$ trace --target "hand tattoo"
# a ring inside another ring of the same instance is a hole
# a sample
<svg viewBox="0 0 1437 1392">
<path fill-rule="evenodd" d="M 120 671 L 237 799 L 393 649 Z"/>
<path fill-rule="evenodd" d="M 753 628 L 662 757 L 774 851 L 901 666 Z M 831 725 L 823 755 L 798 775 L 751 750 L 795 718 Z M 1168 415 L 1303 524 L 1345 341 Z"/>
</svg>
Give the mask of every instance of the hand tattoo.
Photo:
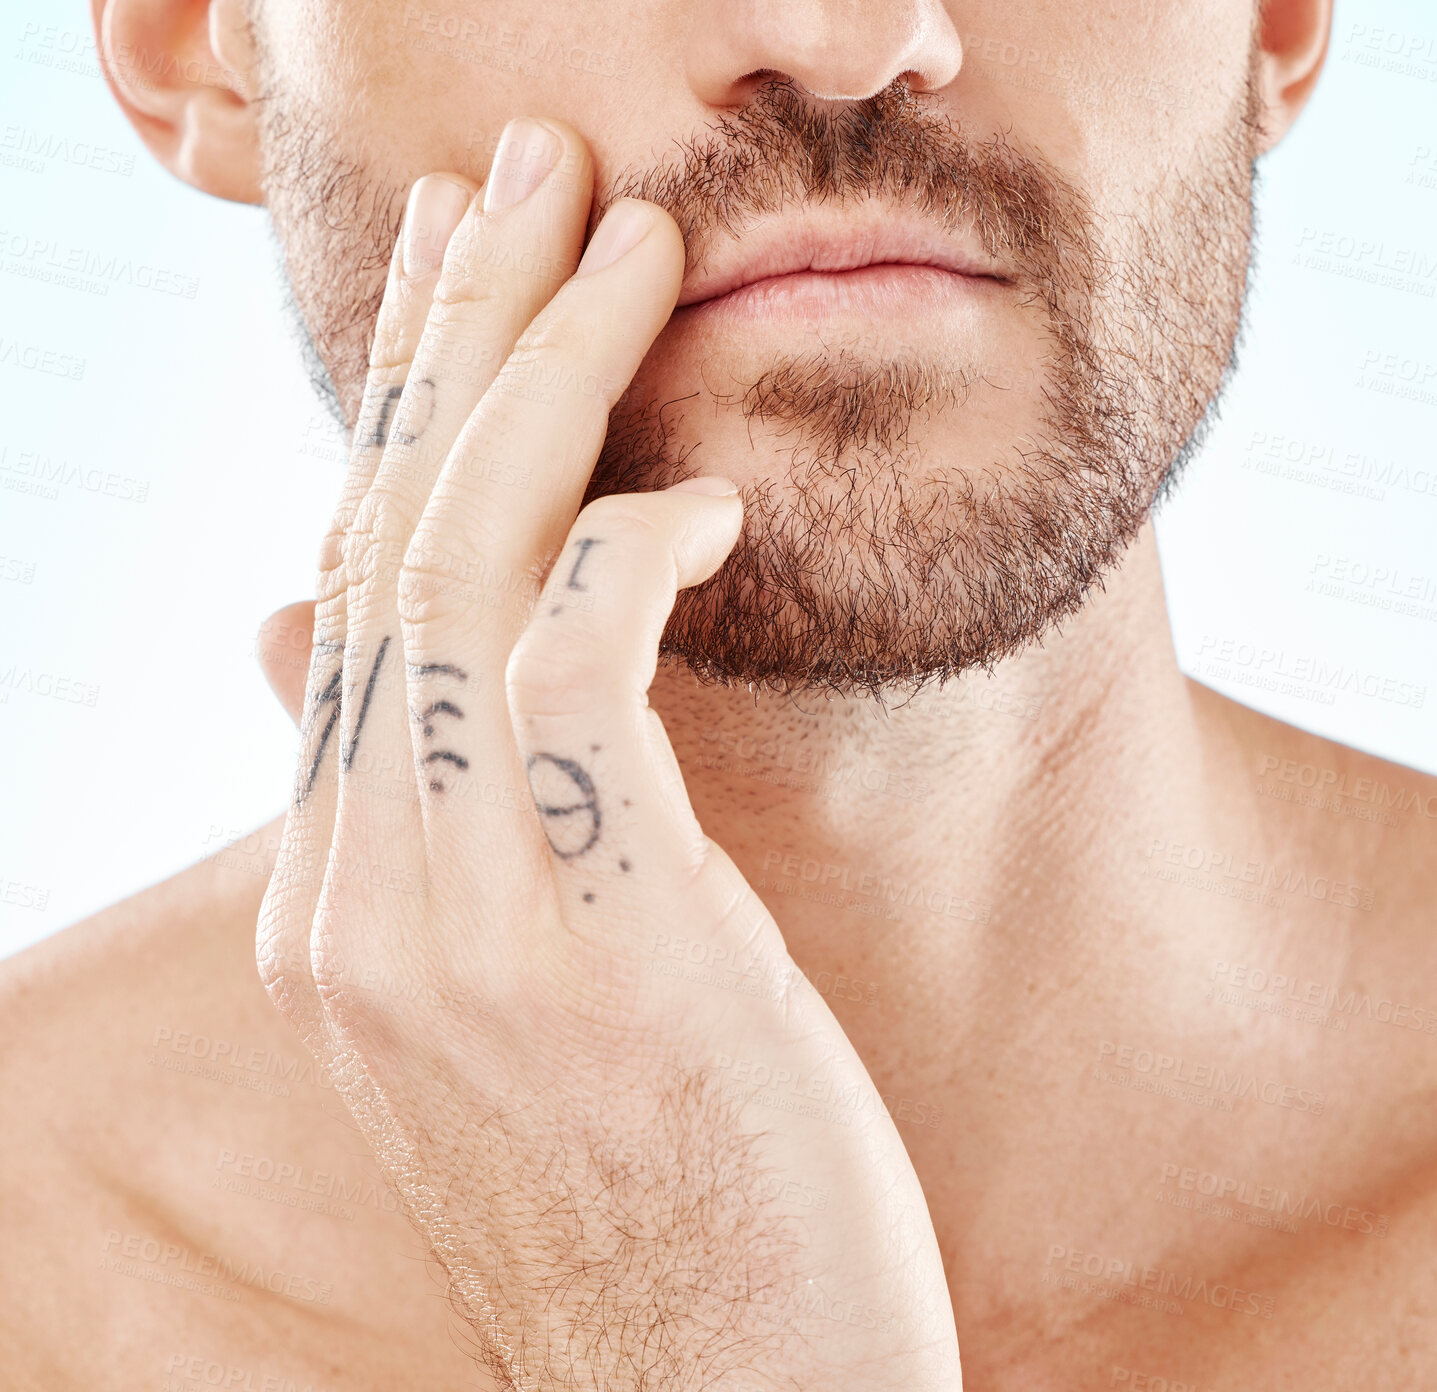
<svg viewBox="0 0 1437 1392">
<path fill-rule="evenodd" d="M 433 722 L 436 717 L 445 715 L 458 719 L 464 719 L 464 711 L 449 699 L 439 699 L 421 711 L 411 710 L 410 715 L 420 723 L 422 736 L 426 741 L 434 736 L 436 728 Z M 459 682 L 467 681 L 467 673 L 453 664 L 410 664 L 407 670 L 411 678 L 418 680 L 436 676 L 446 676 Z M 423 756 L 421 763 L 427 765 L 446 763 L 461 771 L 468 770 L 468 759 L 450 749 L 432 750 Z M 445 784 L 437 777 L 431 777 L 427 784 L 431 792 L 444 792 Z"/>
</svg>

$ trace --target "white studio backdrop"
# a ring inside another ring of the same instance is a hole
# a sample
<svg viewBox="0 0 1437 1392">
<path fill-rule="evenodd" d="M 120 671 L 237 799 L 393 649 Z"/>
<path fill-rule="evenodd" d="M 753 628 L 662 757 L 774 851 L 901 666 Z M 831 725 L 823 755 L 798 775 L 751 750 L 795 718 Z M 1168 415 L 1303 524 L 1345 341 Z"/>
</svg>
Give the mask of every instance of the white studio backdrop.
<svg viewBox="0 0 1437 1392">
<path fill-rule="evenodd" d="M 197 194 L 156 167 L 120 114 L 97 71 L 87 6 L 76 0 L 18 0 L 0 22 L 0 742 L 0 956 L 16 950 L 193 862 L 283 810 L 297 740 L 254 662 L 255 629 L 274 608 L 311 594 L 315 550 L 340 482 L 344 445 L 310 390 L 283 314 L 278 272 L 264 214 Z M 1245 349 L 1220 422 L 1158 526 L 1177 650 L 1186 671 L 1232 697 L 1302 727 L 1422 770 L 1437 771 L 1437 64 L 1437 14 L 1429 0 L 1340 0 L 1328 64 L 1313 101 L 1284 145 L 1262 163 L 1258 257 Z"/>
</svg>

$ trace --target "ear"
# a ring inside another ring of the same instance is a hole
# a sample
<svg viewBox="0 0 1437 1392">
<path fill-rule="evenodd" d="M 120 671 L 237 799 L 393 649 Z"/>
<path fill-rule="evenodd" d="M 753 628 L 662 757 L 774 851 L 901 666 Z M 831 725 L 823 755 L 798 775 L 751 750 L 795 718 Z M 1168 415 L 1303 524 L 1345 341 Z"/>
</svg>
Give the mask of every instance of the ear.
<svg viewBox="0 0 1437 1392">
<path fill-rule="evenodd" d="M 1325 61 L 1331 30 L 1333 0 L 1258 0 L 1260 8 L 1259 28 L 1258 83 L 1262 103 L 1260 153 L 1270 150 L 1282 139 L 1307 102 Z"/>
<path fill-rule="evenodd" d="M 110 90 L 150 151 L 168 171 L 200 190 L 222 198 L 249 203 L 262 202 L 258 132 L 252 100 L 257 69 L 255 47 L 242 0 L 91 0 L 98 52 Z"/>
</svg>

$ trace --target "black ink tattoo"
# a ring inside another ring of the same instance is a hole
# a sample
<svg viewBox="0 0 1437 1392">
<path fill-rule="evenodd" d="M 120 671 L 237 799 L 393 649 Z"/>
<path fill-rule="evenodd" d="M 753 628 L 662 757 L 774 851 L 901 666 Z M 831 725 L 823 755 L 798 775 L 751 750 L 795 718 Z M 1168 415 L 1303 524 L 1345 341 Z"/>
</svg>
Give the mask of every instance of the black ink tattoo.
<svg viewBox="0 0 1437 1392">
<path fill-rule="evenodd" d="M 424 378 L 410 384 L 411 395 L 406 410 L 406 421 L 412 428 L 408 429 L 394 428 L 393 437 L 398 443 L 406 446 L 416 443 L 431 419 L 434 411 L 436 386 L 432 379 Z"/>
<path fill-rule="evenodd" d="M 583 896 L 583 901 L 586 903 L 594 903 L 596 897 L 593 892 L 585 892 Z"/>
<path fill-rule="evenodd" d="M 445 715 L 458 719 L 464 719 L 464 711 L 450 700 L 442 699 L 433 702 L 421 711 L 411 710 L 411 715 L 420 725 L 423 739 L 434 737 L 436 728 L 433 722 L 435 717 Z M 412 679 L 422 679 L 435 676 L 445 676 L 460 682 L 467 681 L 467 673 L 453 664 L 410 664 L 406 670 Z M 469 764 L 467 758 L 451 750 L 431 750 L 421 761 L 423 765 L 446 763 L 461 771 L 468 770 Z M 444 792 L 446 784 L 435 776 L 428 781 L 428 789 L 433 792 Z"/>
<path fill-rule="evenodd" d="M 379 401 L 379 412 L 372 429 L 364 434 L 363 445 L 373 448 L 382 448 L 387 442 L 394 412 L 402 394 L 403 386 L 392 386 L 384 390 Z"/>
<path fill-rule="evenodd" d="M 469 761 L 461 755 L 447 750 L 432 752 L 425 756 L 425 763 L 440 761 L 449 762 L 462 771 L 469 767 Z"/>
<path fill-rule="evenodd" d="M 317 720 L 321 708 L 326 705 L 332 705 L 298 798 L 301 802 L 313 789 L 325 751 L 341 715 L 342 668 L 332 674 L 324 689 L 317 698 L 313 710 L 312 720 Z"/>
<path fill-rule="evenodd" d="M 440 713 L 452 715 L 457 718 L 463 718 L 464 714 L 460 708 L 446 700 L 439 700 L 416 717 L 423 722 L 423 732 L 426 737 L 434 735 L 434 727 L 430 722 L 433 716 Z"/>
<path fill-rule="evenodd" d="M 546 753 L 528 755 L 526 766 L 537 809 L 543 821 L 546 836 L 555 854 L 566 860 L 577 858 L 591 849 L 600 839 L 602 819 L 595 789 L 591 778 L 576 761 Z M 562 802 L 555 800 L 561 795 L 569 795 L 578 793 L 577 800 Z"/>
<path fill-rule="evenodd" d="M 578 572 L 590 548 L 600 543 L 598 538 L 582 538 L 577 541 L 580 551 L 573 565 L 567 584 L 567 588 L 573 590 L 587 590 L 587 586 L 578 581 Z"/>
<path fill-rule="evenodd" d="M 361 731 L 368 712 L 378 678 L 379 671 L 391 641 L 387 635 L 380 644 L 368 676 L 353 734 L 346 744 L 341 744 L 341 768 L 346 771 L 351 768 L 357 748 Z"/>
</svg>

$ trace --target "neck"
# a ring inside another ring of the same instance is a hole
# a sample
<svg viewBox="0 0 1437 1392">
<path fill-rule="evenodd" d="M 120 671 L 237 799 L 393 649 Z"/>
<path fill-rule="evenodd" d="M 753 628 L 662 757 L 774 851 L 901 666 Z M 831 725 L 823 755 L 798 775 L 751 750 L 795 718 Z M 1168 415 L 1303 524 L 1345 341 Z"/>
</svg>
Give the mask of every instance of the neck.
<svg viewBox="0 0 1437 1392">
<path fill-rule="evenodd" d="M 1200 749 L 1188 685 L 1174 657 L 1151 523 L 1101 589 L 1061 630 L 988 672 L 978 671 L 885 709 L 870 700 L 763 694 L 696 684 L 686 669 L 663 665 L 650 695 L 679 757 L 693 806 L 707 834 L 727 851 L 771 906 L 799 963 L 807 967 L 866 955 L 876 939 L 924 952 L 943 940 L 982 952 L 982 940 L 1023 930 L 1040 933 L 1051 947 L 1080 928 L 1070 906 L 1081 902 L 1083 924 L 1131 916 L 1133 881 L 1154 826 L 1173 836 L 1202 813 Z"/>
</svg>

